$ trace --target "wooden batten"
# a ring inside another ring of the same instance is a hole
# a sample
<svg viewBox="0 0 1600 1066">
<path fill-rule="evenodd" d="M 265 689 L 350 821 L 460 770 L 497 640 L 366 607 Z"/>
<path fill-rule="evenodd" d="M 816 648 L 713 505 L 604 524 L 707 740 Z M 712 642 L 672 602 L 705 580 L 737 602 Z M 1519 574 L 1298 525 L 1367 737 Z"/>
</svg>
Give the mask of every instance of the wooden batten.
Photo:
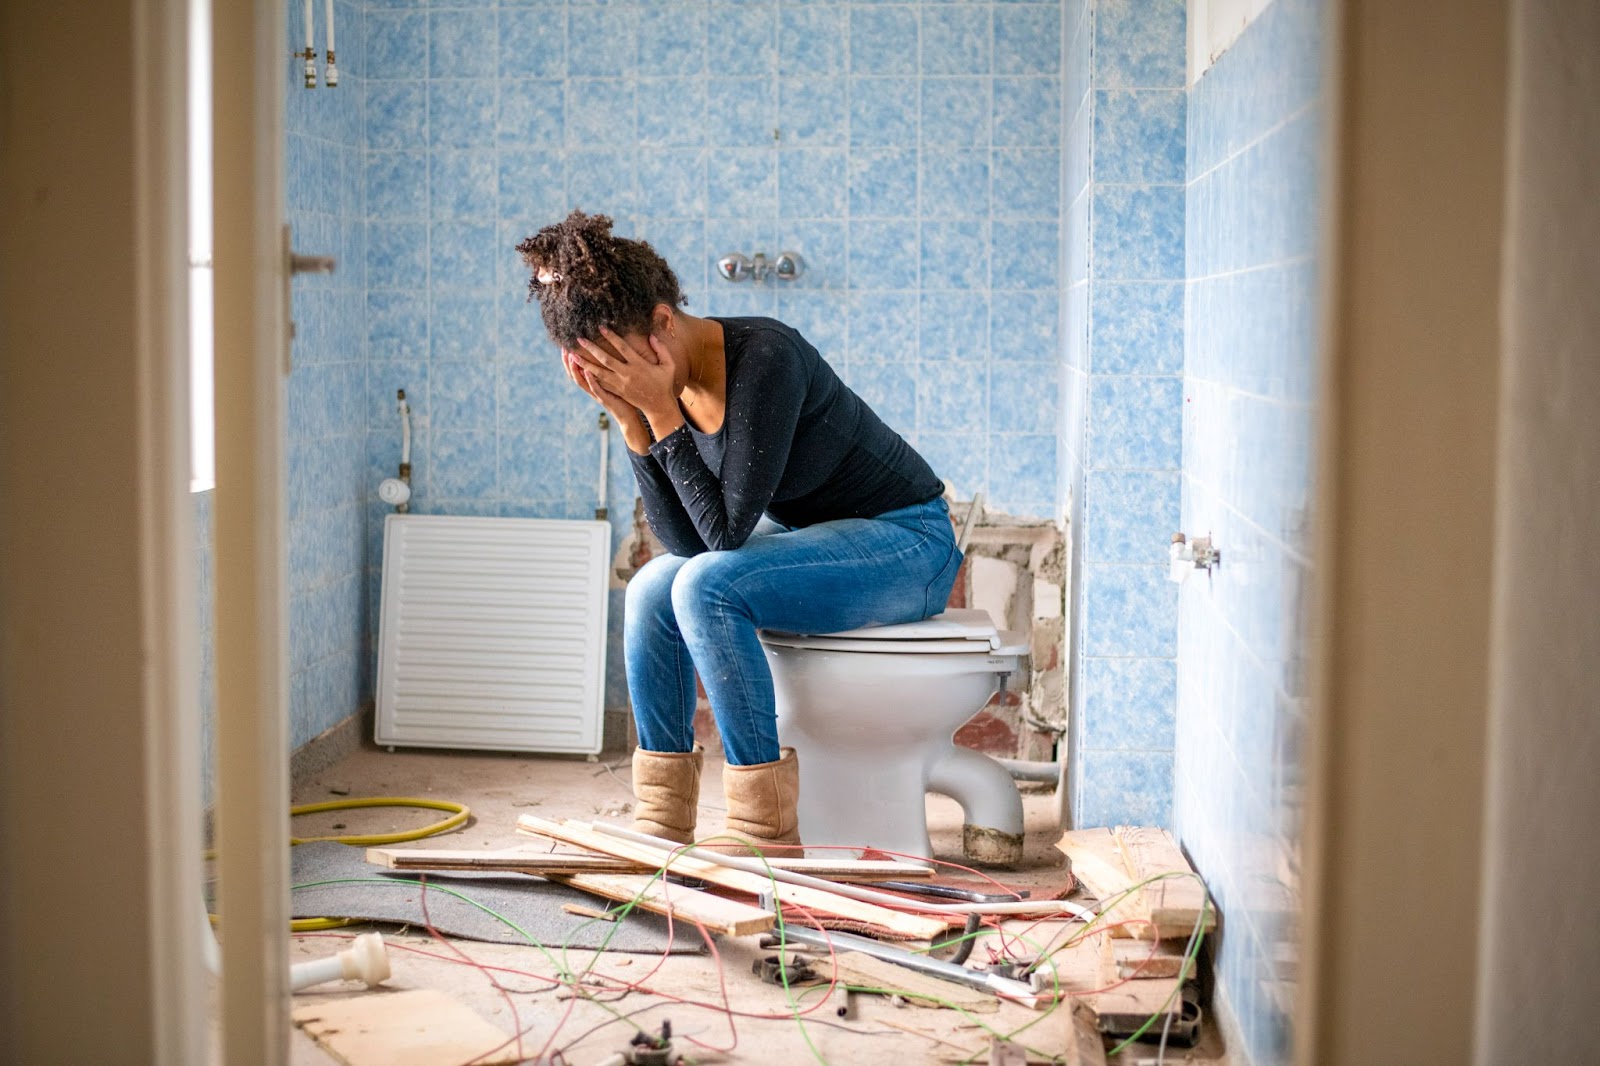
<svg viewBox="0 0 1600 1066">
<path fill-rule="evenodd" d="M 567 843 L 618 858 L 644 863 L 654 869 L 669 868 L 673 873 L 693 877 L 745 895 L 758 896 L 770 894 L 783 903 L 815 913 L 867 923 L 916 939 L 930 939 L 942 935 L 950 924 L 942 918 L 907 913 L 853 899 L 822 890 L 775 881 L 767 877 L 684 855 L 671 855 L 667 851 L 598 833 L 590 826 L 580 822 L 558 823 L 529 814 L 518 819 L 517 831 Z"/>
</svg>

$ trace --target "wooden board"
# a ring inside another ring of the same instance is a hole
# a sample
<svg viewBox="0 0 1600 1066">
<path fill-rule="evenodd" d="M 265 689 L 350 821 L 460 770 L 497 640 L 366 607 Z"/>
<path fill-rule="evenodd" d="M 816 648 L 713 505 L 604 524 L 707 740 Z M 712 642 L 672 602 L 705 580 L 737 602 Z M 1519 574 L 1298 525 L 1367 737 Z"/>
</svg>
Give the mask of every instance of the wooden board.
<svg viewBox="0 0 1600 1066">
<path fill-rule="evenodd" d="M 496 851 L 487 850 L 417 849 L 375 847 L 366 850 L 368 863 L 394 869 L 480 872 L 485 871 L 533 874 L 618 873 L 652 872 L 658 867 L 615 857 L 587 852 L 580 854 L 569 852 L 559 853 L 509 849 Z M 774 868 L 786 869 L 843 882 L 862 882 L 929 878 L 933 875 L 930 867 L 910 863 L 857 860 L 808 859 L 769 859 Z"/>
<path fill-rule="evenodd" d="M 1177 874 L 1148 884 L 1140 890 L 1144 910 L 1154 924 L 1160 938 L 1190 936 L 1198 923 L 1203 931 L 1208 932 L 1215 928 L 1216 908 L 1207 905 L 1205 888 L 1169 833 L 1164 829 L 1136 827 L 1118 827 L 1114 834 L 1129 874 L 1135 883 L 1164 874 Z"/>
<path fill-rule="evenodd" d="M 1094 1019 L 1099 1032 L 1128 1034 L 1154 1014 L 1171 1014 L 1176 1018 L 1181 1012 L 1181 1001 L 1175 996 L 1170 1004 L 1164 1003 L 1178 983 L 1175 978 L 1154 978 L 1125 981 L 1117 975 L 1112 936 L 1096 932 L 1052 954 L 1056 969 L 1056 980 Z M 1148 949 L 1148 941 L 1136 945 Z"/>
<path fill-rule="evenodd" d="M 291 1018 L 326 1051 L 347 1066 L 439 1066 L 443 1064 L 472 1062 L 478 1066 L 499 1066 L 521 1062 L 516 1041 L 458 1001 L 434 989 L 400 991 L 377 991 L 340 999 L 323 1000 L 294 1008 Z"/>
<path fill-rule="evenodd" d="M 1112 945 L 1117 977 L 1144 979 L 1179 976 L 1185 957 L 1186 941 L 1173 939 L 1165 941 L 1140 941 L 1118 940 Z"/>
<path fill-rule="evenodd" d="M 1133 884 L 1115 836 L 1108 828 L 1067 831 L 1056 847 L 1068 856 L 1075 877 L 1102 902 L 1109 901 L 1125 891 Z M 1133 892 L 1107 912 L 1106 923 L 1130 921 L 1140 922 L 1148 918 L 1139 893 Z M 1113 928 L 1112 935 L 1122 937 L 1149 936 L 1148 927 L 1141 923 Z"/>
<path fill-rule="evenodd" d="M 640 909 L 671 917 L 676 921 L 697 922 L 711 931 L 730 936 L 741 936 L 771 931 L 775 926 L 775 917 L 772 913 L 739 901 L 726 899 L 679 885 L 667 883 L 651 874 L 591 874 L 551 875 L 552 880 L 605 898 L 624 903 L 636 900 Z"/>
<path fill-rule="evenodd" d="M 1119 826 L 1115 831 L 1102 828 L 1066 832 L 1056 846 L 1067 855 L 1079 880 L 1103 902 L 1128 894 L 1109 911 L 1107 922 L 1133 922 L 1112 929 L 1113 936 L 1146 939 L 1186 939 L 1192 934 L 1205 899 L 1205 889 L 1166 830 Z M 1208 907 L 1202 929 L 1208 932 L 1215 928 L 1215 907 Z M 1179 874 L 1156 881 L 1130 892 L 1132 886 L 1160 874 Z"/>
<path fill-rule="evenodd" d="M 883 989 L 899 995 L 915 1006 L 938 1008 L 959 1007 L 974 1014 L 999 1011 L 999 998 L 974 988 L 901 967 L 859 952 L 842 952 L 834 957 L 832 968 L 827 957 L 819 958 L 812 966 L 821 975 L 834 974 L 837 981 L 860 989 Z"/>
<path fill-rule="evenodd" d="M 771 893 L 782 902 L 805 910 L 875 925 L 917 939 L 930 939 L 942 935 L 951 924 L 942 918 L 907 913 L 812 888 L 773 881 L 767 877 L 683 855 L 673 856 L 663 850 L 600 834 L 582 822 L 555 823 L 529 814 L 518 819 L 518 831 L 553 839 L 617 857 L 645 863 L 655 869 L 667 866 L 672 872 L 705 881 L 743 894 L 758 896 Z"/>
</svg>

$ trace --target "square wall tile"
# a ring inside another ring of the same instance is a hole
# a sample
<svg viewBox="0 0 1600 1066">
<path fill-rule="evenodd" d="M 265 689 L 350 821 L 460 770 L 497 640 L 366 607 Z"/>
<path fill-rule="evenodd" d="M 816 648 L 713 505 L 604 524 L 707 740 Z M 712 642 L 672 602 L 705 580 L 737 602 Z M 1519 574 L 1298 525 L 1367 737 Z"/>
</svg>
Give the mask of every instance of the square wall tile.
<svg viewBox="0 0 1600 1066">
<path fill-rule="evenodd" d="M 1167 567 L 1097 563 L 1084 563 L 1083 612 L 1084 655 L 1089 656 L 1139 656 L 1171 658 L 1176 655 L 1178 586 L 1168 580 Z"/>
<path fill-rule="evenodd" d="M 497 240 L 496 227 L 488 223 L 440 222 L 432 225 L 429 237 L 431 283 L 437 289 L 490 289 L 494 286 Z"/>
<path fill-rule="evenodd" d="M 495 81 L 487 79 L 465 81 L 433 81 L 429 83 L 429 144 L 435 148 L 465 148 L 492 147 L 496 134 Z"/>
<path fill-rule="evenodd" d="M 498 155 L 497 197 L 499 218 L 555 221 L 565 213 L 567 203 L 565 169 L 559 154 L 537 149 L 519 150 L 501 149 Z"/>
<path fill-rule="evenodd" d="M 1056 4 L 1000 5 L 994 8 L 994 69 L 997 74 L 1025 75 L 1056 74 L 1061 70 L 1061 33 L 1060 10 Z"/>
<path fill-rule="evenodd" d="M 1085 496 L 1084 556 L 1090 562 L 1147 564 L 1160 566 L 1167 564 L 1170 535 L 1180 529 L 1180 473 L 1174 472 L 1089 470 L 1086 475 Z"/>
<path fill-rule="evenodd" d="M 984 361 L 989 353 L 989 295 L 980 291 L 924 292 L 920 299 L 920 334 L 917 353 L 921 360 L 955 360 Z"/>
<path fill-rule="evenodd" d="M 636 91 L 638 139 L 641 146 L 697 146 L 707 143 L 706 124 L 706 80 L 701 78 L 644 78 L 639 80 Z"/>
<path fill-rule="evenodd" d="M 366 39 L 365 57 L 368 78 L 373 80 L 424 79 L 428 72 L 428 20 L 425 14 L 417 12 L 372 12 L 365 19 Z"/>
<path fill-rule="evenodd" d="M 706 211 L 706 150 L 697 148 L 640 151 L 637 156 L 638 180 L 637 213 L 648 218 L 702 218 Z"/>
<path fill-rule="evenodd" d="M 494 77 L 497 70 L 497 27 L 496 14 L 493 10 L 481 11 L 450 10 L 431 12 L 429 16 L 429 76 L 433 79 Z"/>
<path fill-rule="evenodd" d="M 1084 702 L 1082 744 L 1089 751 L 1148 751 L 1168 752 L 1174 749 L 1177 673 L 1175 658 L 1115 658 L 1089 657 L 1083 663 Z"/>
<path fill-rule="evenodd" d="M 1059 396 L 1057 368 L 1055 363 L 1015 363 L 993 366 L 990 371 L 990 427 L 997 433 L 1053 434 L 1057 427 Z M 998 471 L 991 453 L 991 473 L 997 477 Z M 1029 499 L 1044 498 L 1029 495 Z"/>
<path fill-rule="evenodd" d="M 1134 88 L 1184 88 L 1187 71 L 1187 29 L 1185 0 L 1099 0 L 1094 15 L 1094 78 L 1097 87 Z"/>
<path fill-rule="evenodd" d="M 436 360 L 474 361 L 483 362 L 495 359 L 497 347 L 496 320 L 493 296 L 470 292 L 438 292 L 432 297 L 429 335 L 431 359 Z"/>
<path fill-rule="evenodd" d="M 501 78 L 561 78 L 567 74 L 566 29 L 562 11 L 546 8 L 525 8 L 507 7 L 499 13 L 498 71 Z"/>
<path fill-rule="evenodd" d="M 776 127 L 777 107 L 774 86 L 768 81 L 729 80 L 712 82 L 707 90 L 706 131 L 708 143 L 715 146 L 733 146 L 744 147 L 771 146 L 774 142 L 773 131 Z"/>
<path fill-rule="evenodd" d="M 1094 281 L 1091 286 L 1091 335 L 1096 371 L 1111 374 L 1178 374 L 1184 371 L 1184 283 Z"/>
<path fill-rule="evenodd" d="M 619 5 L 588 6 L 569 5 L 567 13 L 567 70 L 568 74 L 633 69 L 637 64 L 639 9 Z"/>
<path fill-rule="evenodd" d="M 1150 185 L 1097 185 L 1094 191 L 1091 238 L 1095 256 L 1094 277 L 1123 280 L 1182 280 L 1185 276 L 1184 241 L 1184 190 L 1182 186 Z"/>
<path fill-rule="evenodd" d="M 993 143 L 998 146 L 1035 147 L 1055 147 L 1060 143 L 1061 118 L 1060 81 L 1053 77 L 996 77 L 993 86 Z"/>
<path fill-rule="evenodd" d="M 1102 182 L 1130 184 L 1149 183 L 1184 184 L 1186 176 L 1185 136 L 1187 116 L 1186 92 L 1182 89 L 1119 89 L 1094 92 L 1093 125 L 1095 179 Z"/>
<path fill-rule="evenodd" d="M 918 83 L 916 79 L 883 77 L 852 77 L 849 83 L 850 105 L 850 142 L 853 147 L 914 147 L 918 140 Z"/>
<path fill-rule="evenodd" d="M 915 74 L 918 70 L 918 41 L 917 8 L 913 6 L 889 6 L 871 7 L 857 6 L 849 9 L 850 69 L 852 73 L 867 75 Z"/>
<path fill-rule="evenodd" d="M 1055 434 L 1026 435 L 995 431 L 989 435 L 989 493 L 998 508 L 1011 513 L 1034 517 L 1050 517 L 1055 512 L 1057 444 Z"/>
<path fill-rule="evenodd" d="M 990 210 L 990 157 L 987 151 L 966 149 L 923 149 L 921 164 L 921 215 L 926 218 L 966 218 L 986 216 Z"/>
<path fill-rule="evenodd" d="M 863 149 L 848 153 L 848 204 L 850 216 L 860 218 L 911 218 L 917 216 L 918 182 L 918 153 L 916 149 Z"/>
<path fill-rule="evenodd" d="M 1078 789 L 1078 802 L 1073 824 L 1082 827 L 1114 827 L 1119 825 L 1168 826 L 1172 820 L 1172 777 L 1173 757 L 1170 752 L 1118 752 L 1084 751 L 1082 755 Z"/>
<path fill-rule="evenodd" d="M 638 27 L 638 61 L 640 73 L 652 76 L 697 76 L 704 72 L 707 10 L 703 4 L 671 3 L 657 2 L 640 8 Z"/>
<path fill-rule="evenodd" d="M 848 301 L 848 358 L 851 363 L 913 360 L 917 358 L 918 298 L 914 293 L 867 292 L 855 291 L 850 294 Z"/>
<path fill-rule="evenodd" d="M 1032 149 L 1009 148 L 995 150 L 993 154 L 993 212 L 996 217 L 1056 218 L 1059 212 L 1060 168 L 1059 152 L 1051 149 Z"/>
<path fill-rule="evenodd" d="M 425 81 L 395 81 L 391 82 L 369 82 L 365 87 L 365 120 L 366 146 L 369 150 L 386 149 L 417 149 L 426 143 L 428 113 Z"/>
<path fill-rule="evenodd" d="M 920 10 L 922 17 L 921 50 L 922 73 L 929 75 L 978 75 L 990 73 L 992 61 L 991 38 L 991 13 L 988 5 L 946 6 L 923 5 Z"/>
<path fill-rule="evenodd" d="M 1182 411 L 1183 381 L 1175 377 L 1126 377 L 1094 374 L 1089 400 L 1088 448 L 1093 465 L 1098 469 L 1141 470 L 1178 470 L 1181 466 L 1181 425 L 1177 413 Z"/>
<path fill-rule="evenodd" d="M 969 362 L 923 361 L 917 365 L 918 382 L 918 433 L 984 433 L 987 429 L 987 368 L 981 364 Z"/>
<path fill-rule="evenodd" d="M 921 142 L 924 147 L 983 147 L 990 143 L 990 80 L 983 77 L 923 77 L 921 81 Z"/>
<path fill-rule="evenodd" d="M 887 425 L 903 434 L 913 432 L 916 421 L 916 380 L 913 364 L 901 362 L 888 363 L 866 363 L 852 366 L 850 372 L 850 386 Z"/>
<path fill-rule="evenodd" d="M 921 227 L 921 284 L 924 289 L 982 289 L 988 286 L 989 223 L 981 218 L 969 220 L 924 222 Z"/>
<path fill-rule="evenodd" d="M 785 76 L 834 74 L 841 73 L 845 70 L 847 13 L 849 9 L 842 7 L 798 7 L 783 5 L 779 10 L 778 47 L 779 74 Z"/>
<path fill-rule="evenodd" d="M 771 75 L 776 69 L 776 43 L 777 15 L 775 6 L 770 4 L 755 4 L 742 7 L 721 7 L 714 10 L 707 26 L 707 54 L 720 75 Z"/>
<path fill-rule="evenodd" d="M 385 221 L 422 220 L 427 216 L 429 208 L 428 191 L 428 154 L 420 151 L 396 152 L 369 152 L 366 161 L 366 197 L 368 217 Z"/>
<path fill-rule="evenodd" d="M 785 76 L 778 84 L 779 101 L 778 126 L 781 143 L 787 146 L 843 146 L 849 142 L 846 130 L 848 112 L 847 101 L 848 81 L 841 76 L 819 77 Z"/>
<path fill-rule="evenodd" d="M 1031 219 L 1020 221 L 996 221 L 991 224 L 991 285 L 996 289 L 1058 290 L 1061 280 L 1061 232 L 1059 224 L 1052 220 Z"/>
<path fill-rule="evenodd" d="M 798 149 L 779 152 L 778 185 L 780 218 L 844 218 L 847 200 L 846 153 L 841 149 Z"/>
<path fill-rule="evenodd" d="M 852 221 L 850 225 L 849 282 L 853 289 L 914 289 L 918 288 L 919 256 L 918 225 L 911 221 Z"/>
<path fill-rule="evenodd" d="M 481 149 L 461 151 L 436 151 L 429 156 L 429 180 L 431 215 L 435 218 L 460 219 L 494 219 L 497 209 L 497 161 L 493 150 Z"/>
<path fill-rule="evenodd" d="M 613 78 L 572 78 L 567 81 L 567 104 L 565 126 L 566 143 L 572 147 L 596 148 L 610 146 L 633 146 L 637 139 L 635 124 L 635 84 L 631 79 Z"/>
<path fill-rule="evenodd" d="M 1055 361 L 1059 348 L 1060 296 L 1054 292 L 1021 292 L 995 291 L 991 296 L 990 337 L 995 361 L 1037 363 Z"/>
<path fill-rule="evenodd" d="M 496 433 L 488 431 L 456 431 L 435 429 L 431 436 L 431 466 L 427 488 L 430 494 L 440 497 L 483 497 L 498 494 L 498 443 Z"/>
<path fill-rule="evenodd" d="M 987 438 L 982 433 L 949 433 L 923 430 L 917 434 L 916 449 L 931 466 L 936 476 L 949 483 L 958 499 L 971 499 L 976 492 L 987 491 Z"/>
</svg>

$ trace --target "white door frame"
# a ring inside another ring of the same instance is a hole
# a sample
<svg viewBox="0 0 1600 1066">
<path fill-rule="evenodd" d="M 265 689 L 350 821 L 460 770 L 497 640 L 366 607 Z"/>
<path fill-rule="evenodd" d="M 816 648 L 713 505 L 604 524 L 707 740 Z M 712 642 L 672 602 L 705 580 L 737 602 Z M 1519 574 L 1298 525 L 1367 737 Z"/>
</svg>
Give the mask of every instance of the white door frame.
<svg viewBox="0 0 1600 1066">
<path fill-rule="evenodd" d="M 214 268 L 215 272 L 217 477 L 214 504 L 216 598 L 217 818 L 219 909 L 223 930 L 222 1053 L 224 1062 L 276 1064 L 286 1060 L 288 1035 L 288 825 L 287 630 L 283 441 L 287 342 L 287 256 L 284 244 L 283 109 L 284 76 L 283 7 L 277 0 L 222 0 L 213 7 Z"/>
</svg>

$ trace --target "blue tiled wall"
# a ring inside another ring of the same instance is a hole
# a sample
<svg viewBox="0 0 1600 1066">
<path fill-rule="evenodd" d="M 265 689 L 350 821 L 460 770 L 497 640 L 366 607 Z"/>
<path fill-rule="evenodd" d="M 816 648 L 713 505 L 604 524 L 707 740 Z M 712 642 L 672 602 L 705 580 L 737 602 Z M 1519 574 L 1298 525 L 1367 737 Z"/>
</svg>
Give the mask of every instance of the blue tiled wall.
<svg viewBox="0 0 1600 1066">
<path fill-rule="evenodd" d="M 1167 535 L 1179 528 L 1185 255 L 1186 20 L 1184 0 L 1092 0 L 1068 6 L 1071 24 L 1065 31 L 1069 73 L 1065 128 L 1066 248 L 1064 370 L 1061 437 L 1062 491 L 1072 523 L 1075 622 L 1071 638 L 1073 809 L 1077 825 L 1166 824 L 1171 821 L 1176 676 L 1176 588 L 1166 580 Z"/>
<path fill-rule="evenodd" d="M 337 88 L 303 89 L 298 62 L 285 61 L 287 204 L 295 247 L 303 253 L 336 255 L 339 267 L 333 276 L 298 276 L 293 290 L 293 369 L 287 384 L 290 619 L 289 697 L 292 747 L 300 745 L 358 712 L 371 694 L 363 653 L 367 623 L 363 586 L 367 406 L 364 249 L 365 5 L 341 2 L 336 5 L 340 83 Z M 288 4 L 287 37 L 292 49 L 304 46 L 300 4 Z M 318 53 L 325 47 L 320 3 L 316 8 Z"/>
<path fill-rule="evenodd" d="M 1296 927 L 1305 671 L 1302 656 L 1315 390 L 1320 139 L 1322 131 L 1321 0 L 1275 0 L 1194 86 L 1189 98 L 1188 205 L 1183 502 L 1183 528 L 1213 535 L 1223 552 L 1223 567 L 1214 580 L 1192 579 L 1182 587 L 1180 603 L 1176 781 L 1178 834 L 1216 895 L 1224 917 L 1217 967 L 1219 984 L 1243 1031 L 1246 1056 L 1257 1066 L 1289 1061 L 1291 984 Z"/>
<path fill-rule="evenodd" d="M 592 514 L 598 447 L 594 405 L 567 382 L 525 291 L 526 273 L 511 249 L 517 240 L 575 207 L 614 215 L 621 232 L 652 241 L 681 276 L 694 314 L 773 314 L 799 327 L 853 386 L 966 496 L 983 489 L 994 507 L 1044 517 L 1057 511 L 1061 38 L 1060 2 L 823 4 L 770 0 L 593 4 L 575 1 L 530 5 L 390 3 L 368 9 L 366 160 L 367 492 L 392 468 L 399 449 L 392 390 L 407 387 L 417 417 L 414 460 L 419 511 L 580 518 Z M 793 286 L 728 284 L 712 268 L 725 252 L 799 250 L 808 272 Z M 633 487 L 620 437 L 613 437 L 610 509 L 619 535 L 632 512 Z M 369 498 L 367 565 L 377 567 L 380 506 Z M 626 703 L 614 669 L 607 704 Z"/>
</svg>

